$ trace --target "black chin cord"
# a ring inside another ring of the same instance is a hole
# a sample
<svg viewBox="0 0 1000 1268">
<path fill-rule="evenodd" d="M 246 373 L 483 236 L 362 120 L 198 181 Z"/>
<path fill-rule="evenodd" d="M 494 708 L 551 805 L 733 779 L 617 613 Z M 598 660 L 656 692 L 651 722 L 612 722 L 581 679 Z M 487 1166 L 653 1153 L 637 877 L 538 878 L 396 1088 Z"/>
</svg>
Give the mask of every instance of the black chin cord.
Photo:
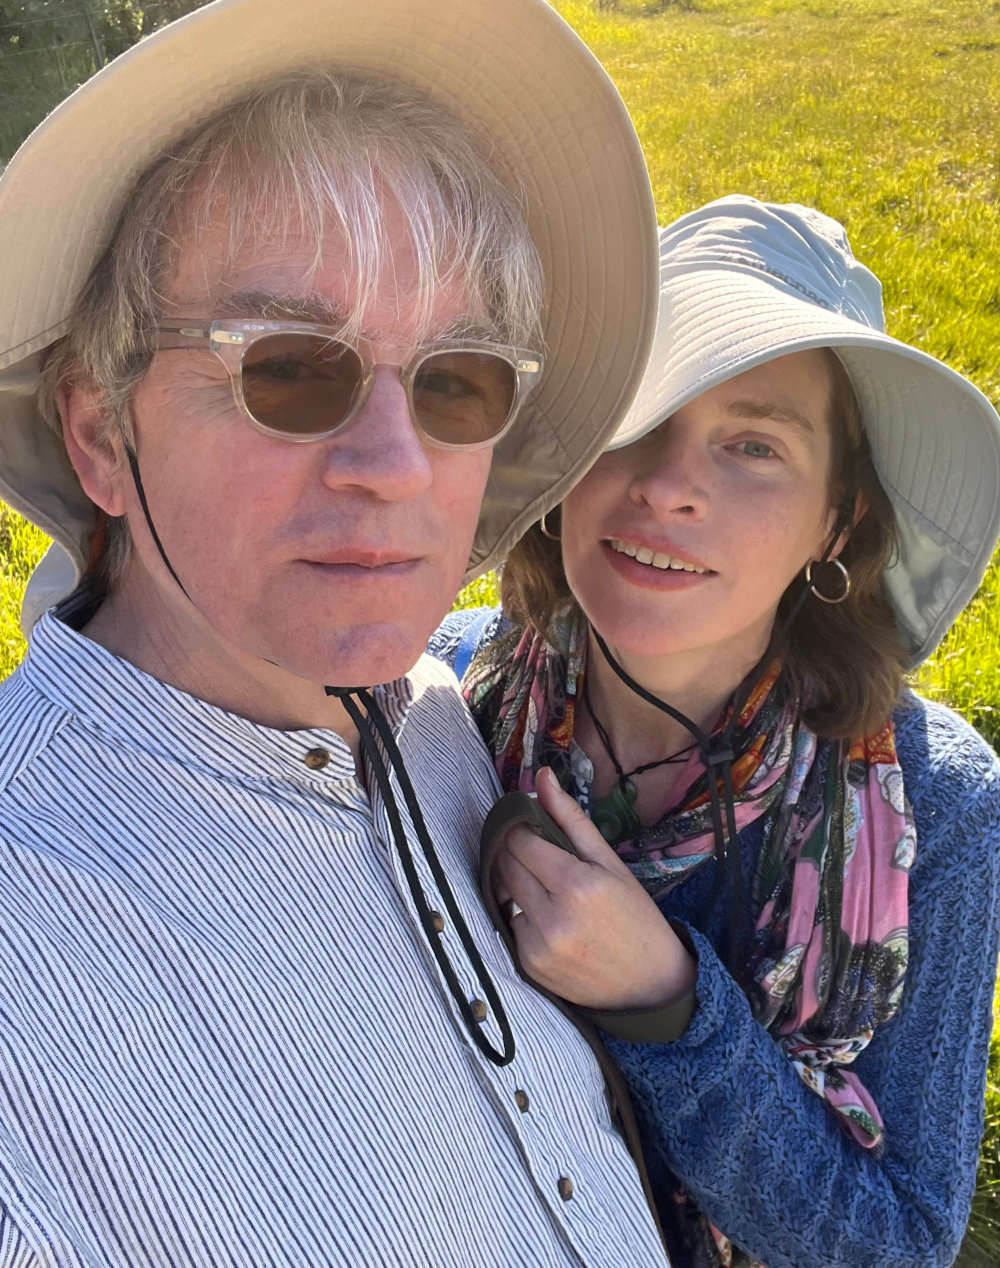
<svg viewBox="0 0 1000 1268">
<path fill-rule="evenodd" d="M 500 997 L 465 922 L 436 853 L 411 782 L 389 725 L 373 696 L 365 688 L 327 688 L 326 695 L 339 698 L 354 723 L 380 789 L 403 870 L 427 940 L 474 1043 L 494 1065 L 508 1065 L 515 1056 L 514 1036 Z M 486 1037 L 469 1001 L 466 997 L 440 937 L 440 931 L 423 892 L 382 753 L 377 744 L 372 723 L 396 773 L 424 855 L 453 924 L 503 1038 L 503 1051 L 498 1051 Z M 139 501 L 153 541 L 168 572 L 186 598 L 191 599 L 168 558 L 152 520 L 139 469 L 137 456 L 131 445 L 126 445 L 126 453 Z M 356 695 L 363 709 L 350 697 Z"/>
<path fill-rule="evenodd" d="M 733 744 L 735 726 L 749 693 L 766 667 L 767 659 L 763 659 L 746 684 L 749 688 L 743 700 L 734 701 L 732 713 L 723 733 L 715 740 L 680 710 L 650 692 L 628 674 L 615 658 L 600 633 L 591 625 L 591 632 L 608 664 L 623 683 L 641 698 L 682 725 L 694 738 L 708 775 L 707 784 L 716 846 L 722 865 L 717 874 L 709 902 L 713 905 L 724 876 L 729 878 L 729 935 L 726 960 L 732 970 L 736 957 L 743 898 L 743 884 L 735 817 L 735 798 L 732 780 Z"/>
<path fill-rule="evenodd" d="M 665 713 L 685 728 L 694 738 L 705 766 L 716 848 L 721 860 L 712 888 L 701 914 L 702 926 L 717 901 L 724 879 L 729 881 L 729 924 L 726 951 L 726 962 L 733 976 L 738 978 L 744 961 L 742 942 L 743 881 L 736 818 L 732 766 L 736 756 L 733 745 L 738 721 L 750 697 L 785 638 L 810 592 L 809 585 L 803 581 L 800 591 L 770 641 L 764 654 L 733 697 L 726 727 L 716 739 L 704 732 L 692 719 L 642 686 L 617 662 L 600 633 L 591 625 L 590 630 L 606 661 L 621 681 L 643 700 Z M 851 507 L 842 506 L 827 549 L 816 563 L 826 563 L 839 538 L 851 522 Z"/>
<path fill-rule="evenodd" d="M 185 596 L 190 600 L 190 596 L 181 582 L 169 560 L 163 547 L 151 517 L 146 496 L 139 469 L 137 456 L 132 445 L 125 443 L 125 450 L 133 480 L 143 513 L 152 538 L 162 560 L 170 575 Z"/>
<path fill-rule="evenodd" d="M 497 990 L 469 931 L 436 852 L 405 765 L 387 720 L 370 692 L 364 688 L 337 688 L 328 686 L 325 693 L 340 700 L 357 728 L 361 743 L 374 774 L 388 815 L 397 852 L 428 943 L 473 1041 L 487 1059 L 497 1066 L 509 1065 L 515 1055 L 514 1036 Z M 375 731 L 396 774 L 419 844 L 450 918 L 502 1036 L 503 1050 L 498 1052 L 483 1031 L 481 1023 L 485 1018 L 477 1017 L 464 993 L 441 938 L 440 917 L 430 907 L 420 881 L 382 752 L 377 742 Z"/>
</svg>

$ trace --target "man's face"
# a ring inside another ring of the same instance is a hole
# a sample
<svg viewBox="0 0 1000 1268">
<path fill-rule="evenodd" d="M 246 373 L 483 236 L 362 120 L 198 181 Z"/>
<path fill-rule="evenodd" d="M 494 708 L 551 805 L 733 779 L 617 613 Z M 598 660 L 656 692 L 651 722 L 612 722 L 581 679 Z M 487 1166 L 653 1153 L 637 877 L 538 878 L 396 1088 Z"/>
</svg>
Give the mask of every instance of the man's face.
<svg viewBox="0 0 1000 1268">
<path fill-rule="evenodd" d="M 140 567 L 175 621 L 189 621 L 187 654 L 246 653 L 317 684 L 362 685 L 388 680 L 410 669 L 462 583 L 490 463 L 490 451 L 436 450 L 415 431 L 397 369 L 380 366 L 370 397 L 346 430 L 324 441 L 297 444 L 254 431 L 234 403 L 227 371 L 209 349 L 159 352 L 134 401 L 137 456 L 151 516 L 167 556 L 192 601 L 185 600 L 157 556 L 125 467 L 120 485 L 136 545 L 132 568 Z M 353 309 L 340 235 L 331 235 L 317 262 L 315 244 L 293 233 L 259 247 L 225 271 L 210 233 L 181 255 L 169 289 L 166 318 L 212 318 L 223 304 L 227 315 L 261 317 L 264 295 L 269 319 Z M 378 363 L 381 354 L 430 340 L 464 318 L 483 324 L 483 313 L 469 312 L 464 292 L 445 289 L 437 296 L 429 328 L 417 329 L 411 291 L 417 268 L 398 210 L 390 222 L 390 242 L 398 243 L 382 280 L 364 306 L 364 331 Z"/>
</svg>

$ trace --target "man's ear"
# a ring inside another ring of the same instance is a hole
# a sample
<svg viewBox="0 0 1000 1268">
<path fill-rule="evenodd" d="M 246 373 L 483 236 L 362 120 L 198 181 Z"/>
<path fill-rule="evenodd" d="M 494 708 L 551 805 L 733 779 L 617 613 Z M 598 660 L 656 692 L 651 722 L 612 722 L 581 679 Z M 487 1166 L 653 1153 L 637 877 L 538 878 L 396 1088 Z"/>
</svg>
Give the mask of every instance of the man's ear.
<svg viewBox="0 0 1000 1268">
<path fill-rule="evenodd" d="M 69 382 L 59 388 L 56 399 L 62 426 L 62 432 L 68 455 L 87 497 L 110 516 L 117 517 L 125 513 L 126 506 L 122 491 L 123 486 L 122 473 L 126 469 L 117 432 L 108 426 L 106 405 L 101 394 L 92 386 Z"/>
</svg>

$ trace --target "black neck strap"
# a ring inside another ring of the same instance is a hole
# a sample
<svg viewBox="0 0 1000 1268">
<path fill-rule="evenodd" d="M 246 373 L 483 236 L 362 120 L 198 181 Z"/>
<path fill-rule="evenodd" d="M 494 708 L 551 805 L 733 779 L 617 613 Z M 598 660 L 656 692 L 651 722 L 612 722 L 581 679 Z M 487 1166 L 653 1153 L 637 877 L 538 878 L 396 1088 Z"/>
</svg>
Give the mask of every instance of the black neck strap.
<svg viewBox="0 0 1000 1268">
<path fill-rule="evenodd" d="M 594 711 L 589 692 L 589 678 L 584 674 L 582 693 L 582 701 L 605 751 L 614 768 L 619 786 L 623 788 L 632 777 L 671 764 L 686 760 L 687 756 L 697 745 L 691 744 L 663 758 L 641 764 L 627 772 L 623 768 L 614 750 L 608 732 Z"/>
<path fill-rule="evenodd" d="M 326 694 L 340 700 L 357 728 L 361 743 L 377 782 L 389 819 L 396 848 L 425 936 L 472 1040 L 488 1060 L 499 1067 L 509 1064 L 515 1057 L 514 1036 L 499 995 L 465 921 L 436 852 L 405 765 L 387 720 L 370 692 L 364 688 L 337 688 L 327 686 Z M 397 777 L 422 852 L 439 891 L 443 903 L 502 1036 L 502 1052 L 493 1046 L 475 1016 L 448 955 L 422 886 L 399 810 L 379 740 Z"/>
</svg>

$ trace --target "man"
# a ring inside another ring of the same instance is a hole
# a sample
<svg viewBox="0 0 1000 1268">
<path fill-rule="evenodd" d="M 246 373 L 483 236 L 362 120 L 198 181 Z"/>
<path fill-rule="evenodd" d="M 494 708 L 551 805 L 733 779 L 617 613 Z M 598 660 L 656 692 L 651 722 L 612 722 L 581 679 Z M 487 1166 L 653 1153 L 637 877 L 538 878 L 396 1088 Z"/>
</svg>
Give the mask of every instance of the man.
<svg viewBox="0 0 1000 1268">
<path fill-rule="evenodd" d="M 663 1256 L 632 1162 L 610 1120 L 593 1054 L 562 1016 L 518 978 L 484 915 L 475 885 L 478 831 L 496 784 L 449 674 L 419 656 L 462 578 L 490 566 L 594 458 L 633 391 L 650 335 L 656 246 L 651 201 L 635 139 L 614 89 L 566 26 L 537 0 L 370 0 L 362 9 L 343 0 L 219 0 L 141 43 L 64 103 L 15 156 L 0 187 L 0 495 L 51 533 L 58 545 L 29 597 L 27 620 L 60 599 L 36 624 L 27 659 L 0 694 L 0 1265 L 650 1265 Z"/>
</svg>

